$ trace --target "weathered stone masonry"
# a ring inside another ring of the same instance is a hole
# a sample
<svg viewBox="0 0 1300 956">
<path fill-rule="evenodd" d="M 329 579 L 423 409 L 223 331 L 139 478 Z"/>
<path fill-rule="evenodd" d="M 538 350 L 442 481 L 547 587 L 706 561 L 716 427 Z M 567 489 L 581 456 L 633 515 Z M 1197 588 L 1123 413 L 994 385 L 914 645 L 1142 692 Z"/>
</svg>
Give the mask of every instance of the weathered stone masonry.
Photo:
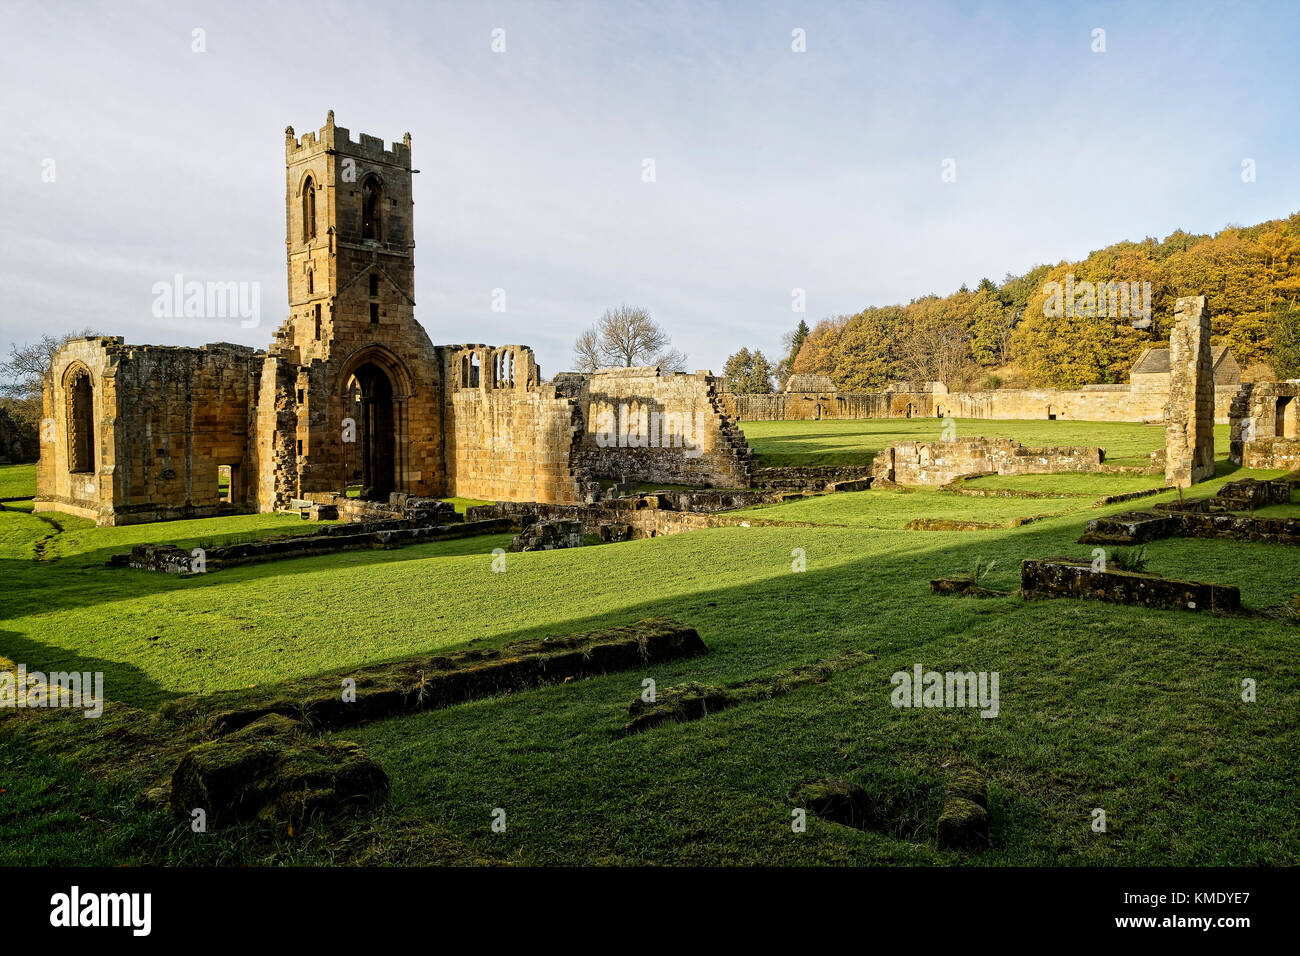
<svg viewBox="0 0 1300 956">
<path fill-rule="evenodd" d="M 1007 475 L 1050 474 L 1065 472 L 1091 472 L 1101 470 L 1105 451 L 1096 447 L 1064 447 L 1028 448 L 1011 439 L 988 439 L 983 437 L 945 442 L 899 441 L 882 450 L 874 459 L 872 472 L 874 477 L 904 485 L 932 486 L 949 484 L 959 478 L 991 474 Z"/>
<path fill-rule="evenodd" d="M 661 376 L 656 368 L 608 371 L 588 376 L 566 374 L 546 384 L 528 347 L 434 346 L 415 317 L 411 136 L 392 144 L 336 126 L 331 112 L 323 129 L 298 136 L 286 129 L 286 258 L 290 314 L 265 352 L 224 344 L 193 348 L 126 346 L 120 338 L 89 338 L 68 343 L 56 356 L 44 382 L 44 415 L 36 511 L 60 510 L 110 524 L 287 508 L 294 499 L 344 494 L 350 485 L 364 497 L 385 500 L 391 493 L 569 504 L 591 499 L 602 476 L 726 487 L 747 486 L 753 455 L 716 397 L 716 381 L 707 373 Z M 617 401 L 673 421 L 689 421 L 702 453 L 687 455 L 681 446 L 601 445 L 595 438 L 600 410 Z"/>
</svg>

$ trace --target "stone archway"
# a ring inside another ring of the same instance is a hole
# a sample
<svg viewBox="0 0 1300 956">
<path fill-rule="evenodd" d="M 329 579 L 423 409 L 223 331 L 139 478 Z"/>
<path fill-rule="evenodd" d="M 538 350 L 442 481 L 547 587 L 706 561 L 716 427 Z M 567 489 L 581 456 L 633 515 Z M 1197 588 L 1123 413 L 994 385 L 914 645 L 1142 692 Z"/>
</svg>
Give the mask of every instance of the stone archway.
<svg viewBox="0 0 1300 956">
<path fill-rule="evenodd" d="M 343 454 L 346 486 L 349 494 L 358 493 L 367 499 L 386 500 L 390 493 L 408 491 L 408 401 L 412 394 L 409 373 L 400 359 L 381 346 L 369 345 L 356 352 L 345 362 L 341 393 L 342 419 L 352 419 L 354 425 L 350 441 L 345 441 Z"/>
<path fill-rule="evenodd" d="M 78 363 L 68 367 L 64 374 L 63 383 L 66 400 L 65 422 L 66 428 L 68 469 L 69 473 L 91 473 L 95 471 L 96 444 L 95 440 L 94 387 L 89 371 Z"/>
<path fill-rule="evenodd" d="M 347 384 L 347 389 L 353 405 L 352 414 L 356 423 L 355 452 L 349 479 L 359 477 L 362 498 L 381 500 L 400 487 L 397 471 L 398 445 L 396 405 L 393 384 L 387 373 L 375 362 L 364 362 L 353 372 Z"/>
</svg>

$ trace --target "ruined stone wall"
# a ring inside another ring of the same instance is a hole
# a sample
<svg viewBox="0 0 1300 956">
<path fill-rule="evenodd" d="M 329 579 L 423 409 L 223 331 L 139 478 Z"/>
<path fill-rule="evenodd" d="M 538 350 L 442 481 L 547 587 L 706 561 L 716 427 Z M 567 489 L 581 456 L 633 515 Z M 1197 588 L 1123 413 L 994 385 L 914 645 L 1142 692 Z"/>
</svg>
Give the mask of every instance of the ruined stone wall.
<svg viewBox="0 0 1300 956">
<path fill-rule="evenodd" d="M 439 347 L 443 378 L 448 384 L 443 403 L 446 423 L 447 494 L 493 501 L 532 501 L 561 504 L 580 504 L 585 498 L 584 477 L 574 463 L 575 445 L 581 428 L 579 407 L 551 386 L 543 385 L 531 350 L 522 346 L 489 347 L 481 345 Z"/>
<path fill-rule="evenodd" d="M 1283 382 L 1245 383 L 1234 398 L 1231 414 L 1230 457 L 1233 462 L 1246 468 L 1300 470 L 1300 379 Z"/>
<path fill-rule="evenodd" d="M 733 488 L 748 487 L 753 454 L 718 396 L 715 379 L 707 372 L 662 375 L 657 368 L 606 369 L 590 375 L 566 375 L 557 378 L 557 387 L 580 405 L 583 429 L 575 463 L 594 478 Z"/>
<path fill-rule="evenodd" d="M 1162 420 L 1168 390 L 1134 388 L 1127 385 L 1096 385 L 1077 390 L 1033 389 L 1003 389 L 943 394 L 917 391 L 839 392 L 808 398 L 787 394 L 723 395 L 729 414 L 741 421 L 884 418 L 967 418 L 996 420 L 1055 419 L 1069 421 L 1124 421 L 1141 422 Z M 1220 417 L 1226 422 L 1229 397 L 1225 397 Z"/>
<path fill-rule="evenodd" d="M 1104 460 L 1104 450 L 1093 447 L 1061 447 L 1027 448 L 1011 439 L 988 439 L 983 437 L 945 442 L 902 441 L 894 443 L 877 455 L 872 466 L 873 477 L 893 481 L 901 485 L 940 486 L 964 476 L 995 473 L 1002 475 L 1051 474 L 1066 472 L 1086 472 L 1099 470 Z"/>
<path fill-rule="evenodd" d="M 295 392 L 299 367 L 273 354 L 264 359 L 257 382 L 256 401 L 250 412 L 250 433 L 253 437 L 250 449 L 250 478 L 254 483 L 258 511 L 270 512 L 287 507 L 290 500 L 300 497 L 298 482 L 298 458 L 296 452 L 298 421 L 298 406 Z"/>
<path fill-rule="evenodd" d="M 1171 378 L 1169 402 L 1166 411 L 1166 485 L 1184 488 L 1214 475 L 1214 441 L 1213 430 L 1215 415 L 1213 360 L 1210 342 L 1210 317 L 1206 309 L 1204 296 L 1178 298 L 1176 306 L 1176 323 L 1170 338 L 1170 356 Z"/>
<path fill-rule="evenodd" d="M 199 348 L 127 347 L 120 338 L 88 338 L 70 343 L 56 354 L 45 382 L 45 417 L 52 422 L 38 469 L 37 510 L 63 510 L 108 525 L 256 510 L 259 495 L 250 450 L 250 422 L 263 356 L 246 347 L 220 344 Z M 79 428 L 68 393 L 83 373 L 89 376 L 94 418 L 93 465 L 88 471 L 74 461 Z M 230 502 L 220 501 L 218 466 L 231 466 Z"/>
</svg>

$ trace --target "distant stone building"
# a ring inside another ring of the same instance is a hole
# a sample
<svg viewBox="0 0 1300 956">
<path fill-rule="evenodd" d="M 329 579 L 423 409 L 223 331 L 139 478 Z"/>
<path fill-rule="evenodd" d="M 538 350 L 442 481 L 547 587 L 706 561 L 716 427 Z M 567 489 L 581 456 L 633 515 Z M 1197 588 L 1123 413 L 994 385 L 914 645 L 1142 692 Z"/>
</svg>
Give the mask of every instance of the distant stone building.
<svg viewBox="0 0 1300 956">
<path fill-rule="evenodd" d="M 1215 389 L 1216 420 L 1222 423 L 1227 421 L 1232 400 L 1242 384 L 1242 369 L 1227 345 L 1212 346 L 1212 370 Z M 1141 390 L 1168 396 L 1171 379 L 1170 350 L 1167 346 L 1144 350 L 1130 371 L 1130 382 L 1134 390 Z"/>
<path fill-rule="evenodd" d="M 815 394 L 820 393 L 831 393 L 837 390 L 829 376 L 824 374 L 804 373 L 798 373 L 789 376 L 782 391 L 788 394 L 797 393 Z"/>
<path fill-rule="evenodd" d="M 411 139 L 386 144 L 364 133 L 355 142 L 331 114 L 319 133 L 286 131 L 286 248 L 290 313 L 265 352 L 226 343 L 190 348 L 127 345 L 117 336 L 73 340 L 56 354 L 44 381 L 44 427 L 35 509 L 65 511 L 108 525 L 235 512 L 272 511 L 309 496 L 339 495 L 351 488 L 364 497 L 386 499 L 391 493 L 576 504 L 591 496 L 601 477 L 737 487 L 747 484 L 753 457 L 719 404 L 716 380 L 708 373 L 662 375 L 655 368 L 566 375 L 547 385 L 530 349 L 521 345 L 433 345 L 415 315 Z"/>
<path fill-rule="evenodd" d="M 1169 348 L 1148 348 L 1133 366 L 1128 384 L 1096 384 L 1073 389 L 1011 388 L 951 393 L 941 382 L 897 382 L 877 392 L 847 392 L 837 390 L 828 375 L 793 374 L 780 394 L 727 394 L 724 399 L 728 412 L 739 420 L 798 420 L 828 418 L 945 418 L 1026 419 L 1045 418 L 1053 420 L 1163 422 L 1170 393 Z M 1241 385 L 1241 369 L 1227 346 L 1214 347 L 1215 404 L 1217 423 L 1228 423 L 1230 402 Z"/>
</svg>

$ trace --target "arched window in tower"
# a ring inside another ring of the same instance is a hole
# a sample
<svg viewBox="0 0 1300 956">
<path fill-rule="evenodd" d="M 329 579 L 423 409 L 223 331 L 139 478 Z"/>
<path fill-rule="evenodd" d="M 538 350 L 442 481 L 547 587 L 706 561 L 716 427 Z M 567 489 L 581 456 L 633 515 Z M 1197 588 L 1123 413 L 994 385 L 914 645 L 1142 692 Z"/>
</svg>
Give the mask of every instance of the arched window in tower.
<svg viewBox="0 0 1300 956">
<path fill-rule="evenodd" d="M 93 472 L 95 455 L 94 428 L 93 385 L 89 373 L 84 367 L 76 366 L 67 373 L 64 380 L 66 399 L 66 414 L 68 450 L 68 467 L 70 472 L 79 473 Z"/>
<path fill-rule="evenodd" d="M 314 293 L 314 275 L 313 270 L 309 268 L 307 271 L 306 277 L 307 293 L 310 294 Z"/>
<path fill-rule="evenodd" d="M 363 185 L 362 197 L 363 201 L 362 218 L 362 239 L 381 240 L 381 219 L 382 187 L 377 178 L 371 177 Z"/>
<path fill-rule="evenodd" d="M 314 238 L 316 234 L 316 203 L 314 181 L 309 175 L 303 184 L 302 193 L 303 208 L 302 212 L 303 230 L 303 237 L 304 241 Z"/>
</svg>

